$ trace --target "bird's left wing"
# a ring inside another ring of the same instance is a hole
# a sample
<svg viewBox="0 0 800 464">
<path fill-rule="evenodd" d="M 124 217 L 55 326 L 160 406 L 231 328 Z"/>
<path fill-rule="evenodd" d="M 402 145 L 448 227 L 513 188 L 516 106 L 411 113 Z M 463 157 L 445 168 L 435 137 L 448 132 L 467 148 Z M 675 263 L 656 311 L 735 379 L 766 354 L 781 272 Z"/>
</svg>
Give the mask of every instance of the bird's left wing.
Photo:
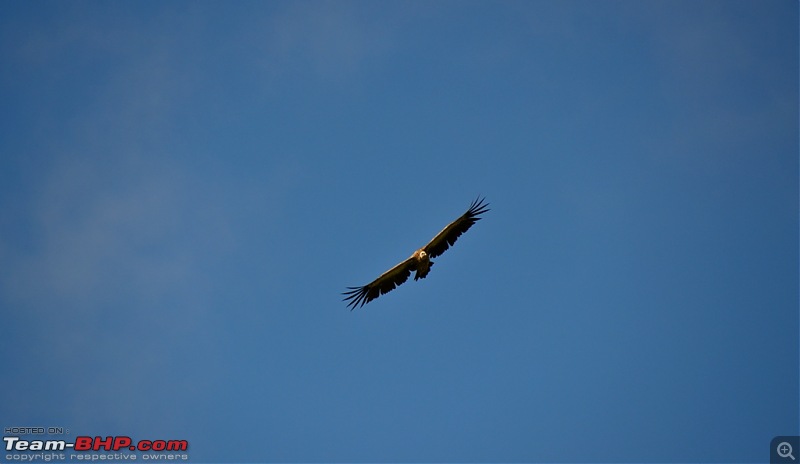
<svg viewBox="0 0 800 464">
<path fill-rule="evenodd" d="M 489 211 L 488 204 L 483 202 L 486 199 L 477 198 L 470 206 L 469 210 L 447 226 L 441 231 L 423 248 L 430 257 L 434 258 L 442 254 L 465 232 L 476 222 L 481 219 L 480 215 Z"/>
</svg>

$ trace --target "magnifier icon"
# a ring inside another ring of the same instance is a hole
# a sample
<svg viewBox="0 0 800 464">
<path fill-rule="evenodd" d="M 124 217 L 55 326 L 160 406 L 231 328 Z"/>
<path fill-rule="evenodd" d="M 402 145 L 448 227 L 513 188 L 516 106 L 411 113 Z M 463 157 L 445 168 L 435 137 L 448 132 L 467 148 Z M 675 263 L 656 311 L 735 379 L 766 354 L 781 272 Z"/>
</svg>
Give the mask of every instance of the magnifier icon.
<svg viewBox="0 0 800 464">
<path fill-rule="evenodd" d="M 778 455 L 782 458 L 788 457 L 792 459 L 791 460 L 795 461 L 795 457 L 792 454 L 793 450 L 791 445 L 787 442 L 782 442 L 777 445 L 776 451 Z"/>
</svg>

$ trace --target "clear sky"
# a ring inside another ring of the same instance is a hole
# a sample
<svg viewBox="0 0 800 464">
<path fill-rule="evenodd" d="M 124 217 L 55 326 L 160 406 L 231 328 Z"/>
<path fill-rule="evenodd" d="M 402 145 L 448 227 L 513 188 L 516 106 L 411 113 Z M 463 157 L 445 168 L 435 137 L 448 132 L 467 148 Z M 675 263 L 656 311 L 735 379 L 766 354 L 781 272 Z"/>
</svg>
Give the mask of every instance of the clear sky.
<svg viewBox="0 0 800 464">
<path fill-rule="evenodd" d="M 773 436 L 800 434 L 798 274 L 798 3 L 794 1 L 635 1 L 371 2 L 0 2 L 0 364 L 3 368 L 0 426 L 64 426 L 74 435 L 127 435 L 135 439 L 188 439 L 193 462 L 273 461 L 290 462 L 764 462 Z M 437 261 L 430 274 L 351 312 L 340 297 L 347 286 L 365 285 L 425 243 L 483 194 L 493 209 Z"/>
</svg>

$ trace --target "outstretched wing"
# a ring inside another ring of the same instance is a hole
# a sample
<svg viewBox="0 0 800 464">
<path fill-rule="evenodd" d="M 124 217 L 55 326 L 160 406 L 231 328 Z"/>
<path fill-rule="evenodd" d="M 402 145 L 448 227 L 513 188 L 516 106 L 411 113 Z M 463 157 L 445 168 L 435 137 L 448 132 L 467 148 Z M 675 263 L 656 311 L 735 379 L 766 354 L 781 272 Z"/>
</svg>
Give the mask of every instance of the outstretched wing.
<svg viewBox="0 0 800 464">
<path fill-rule="evenodd" d="M 362 306 L 381 295 L 389 292 L 406 281 L 410 275 L 412 271 L 416 270 L 416 262 L 412 256 L 387 271 L 371 283 L 362 287 L 348 287 L 349 291 L 342 293 L 347 296 L 342 301 L 351 300 L 348 304 L 351 310 L 358 306 Z"/>
<path fill-rule="evenodd" d="M 478 197 L 471 205 L 467 212 L 457 219 L 449 224 L 432 239 L 423 249 L 428 254 L 430 258 L 434 258 L 442 254 L 451 246 L 456 242 L 458 238 L 474 224 L 481 219 L 480 215 L 488 211 L 488 204 L 484 204 L 484 199 Z"/>
</svg>

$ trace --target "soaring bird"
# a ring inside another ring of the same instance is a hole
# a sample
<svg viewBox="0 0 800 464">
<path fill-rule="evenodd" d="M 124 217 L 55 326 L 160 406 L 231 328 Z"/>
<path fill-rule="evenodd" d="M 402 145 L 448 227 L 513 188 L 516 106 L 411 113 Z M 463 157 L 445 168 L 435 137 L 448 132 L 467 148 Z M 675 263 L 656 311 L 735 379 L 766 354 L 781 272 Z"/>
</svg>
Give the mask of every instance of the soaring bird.
<svg viewBox="0 0 800 464">
<path fill-rule="evenodd" d="M 478 198 L 473 202 L 465 213 L 445 227 L 427 244 L 413 253 L 410 257 L 395 266 L 367 285 L 360 287 L 347 287 L 348 291 L 344 292 L 345 297 L 342 301 L 350 301 L 347 306 L 352 309 L 365 304 L 392 290 L 406 281 L 412 271 L 416 271 L 414 281 L 426 277 L 434 263 L 431 259 L 442 255 L 465 232 L 474 224 L 481 219 L 480 215 L 488 211 L 488 204 L 484 204 L 484 199 Z"/>
</svg>

